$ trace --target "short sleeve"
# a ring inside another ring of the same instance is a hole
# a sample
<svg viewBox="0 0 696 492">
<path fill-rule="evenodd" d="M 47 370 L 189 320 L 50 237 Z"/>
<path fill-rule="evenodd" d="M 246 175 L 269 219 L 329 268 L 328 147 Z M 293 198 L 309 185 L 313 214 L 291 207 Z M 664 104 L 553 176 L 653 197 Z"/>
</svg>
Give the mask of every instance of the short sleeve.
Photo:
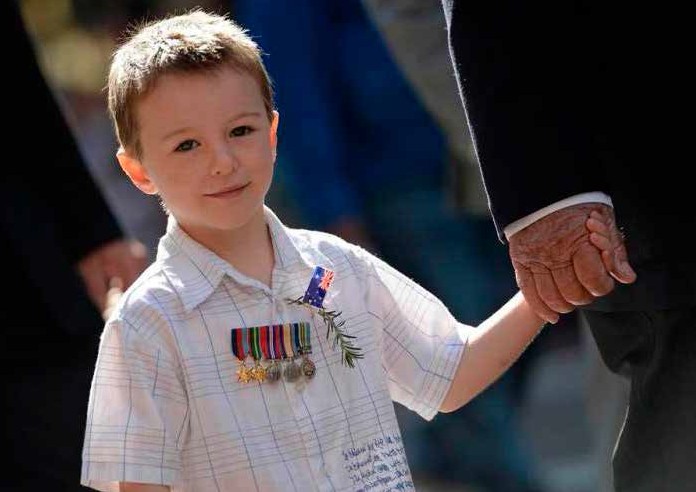
<svg viewBox="0 0 696 492">
<path fill-rule="evenodd" d="M 103 332 L 91 388 L 84 445 L 81 484 L 103 491 L 118 491 L 118 482 L 127 481 L 167 485 L 174 485 L 180 482 L 180 452 L 187 435 L 189 413 L 183 377 L 175 357 L 152 340 L 147 339 L 126 321 L 117 319 L 109 322 Z"/>
<path fill-rule="evenodd" d="M 367 264 L 367 280 L 366 299 L 369 309 L 382 320 L 381 347 L 382 362 L 387 374 L 390 393 L 393 400 L 416 412 L 427 420 L 431 420 L 437 413 L 448 391 L 465 348 L 469 333 L 473 328 L 458 322 L 441 301 L 425 289 L 389 265 L 364 250 L 360 250 L 360 255 Z"/>
</svg>

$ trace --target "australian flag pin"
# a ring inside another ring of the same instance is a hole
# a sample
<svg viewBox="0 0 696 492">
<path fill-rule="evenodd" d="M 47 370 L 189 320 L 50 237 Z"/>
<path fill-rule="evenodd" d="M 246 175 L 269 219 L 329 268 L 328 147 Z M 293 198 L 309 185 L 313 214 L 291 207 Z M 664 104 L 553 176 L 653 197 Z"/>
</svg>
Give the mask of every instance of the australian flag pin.
<svg viewBox="0 0 696 492">
<path fill-rule="evenodd" d="M 334 278 L 334 272 L 320 266 L 316 266 L 308 287 L 303 298 L 303 302 L 318 308 L 322 307 L 325 296 Z"/>
</svg>

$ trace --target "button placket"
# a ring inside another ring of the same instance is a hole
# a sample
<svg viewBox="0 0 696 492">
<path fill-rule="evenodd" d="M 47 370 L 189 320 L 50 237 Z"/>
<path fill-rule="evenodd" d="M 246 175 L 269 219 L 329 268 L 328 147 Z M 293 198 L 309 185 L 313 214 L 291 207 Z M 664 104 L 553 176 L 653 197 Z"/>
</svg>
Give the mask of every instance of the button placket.
<svg viewBox="0 0 696 492">
<path fill-rule="evenodd" d="M 310 458 L 316 451 L 309 448 L 306 444 L 317 438 L 312 430 L 313 425 L 307 426 L 305 421 L 304 430 L 301 422 L 311 419 L 310 403 L 304 400 L 304 386 L 298 386 L 298 382 L 290 383 L 282 379 L 283 387 L 298 430 L 302 435 L 301 443 L 305 450 L 309 466 L 315 479 L 319 483 L 323 482 L 323 488 L 332 488 L 324 463 L 316 458 Z M 281 279 L 285 280 L 283 275 L 277 275 L 274 271 L 272 290 L 272 294 L 266 294 L 271 304 L 271 319 L 278 323 L 295 321 L 302 311 L 295 306 L 287 305 L 284 298 L 281 294 L 283 292 Z"/>
</svg>

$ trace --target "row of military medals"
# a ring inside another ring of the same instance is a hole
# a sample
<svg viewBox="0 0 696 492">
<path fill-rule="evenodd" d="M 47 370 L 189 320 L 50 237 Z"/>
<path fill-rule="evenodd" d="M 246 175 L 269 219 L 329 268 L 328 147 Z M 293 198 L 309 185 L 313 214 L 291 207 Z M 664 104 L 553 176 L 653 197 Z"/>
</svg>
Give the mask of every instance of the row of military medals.
<svg viewBox="0 0 696 492">
<path fill-rule="evenodd" d="M 303 376 L 308 379 L 312 379 L 316 372 L 316 366 L 309 356 L 312 352 L 310 323 L 305 322 L 255 327 L 233 328 L 231 332 L 232 351 L 239 361 L 239 366 L 236 372 L 239 383 L 264 382 L 274 383 L 282 378 L 288 382 L 296 382 Z M 247 358 L 251 358 L 254 361 L 247 364 Z"/>
</svg>

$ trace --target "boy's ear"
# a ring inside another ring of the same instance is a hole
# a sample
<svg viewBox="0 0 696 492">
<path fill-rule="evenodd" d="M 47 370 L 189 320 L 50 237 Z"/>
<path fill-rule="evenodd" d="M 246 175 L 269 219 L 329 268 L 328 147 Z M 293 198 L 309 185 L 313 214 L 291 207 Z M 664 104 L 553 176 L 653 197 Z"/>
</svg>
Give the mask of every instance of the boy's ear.
<svg viewBox="0 0 696 492">
<path fill-rule="evenodd" d="M 153 195 L 157 193 L 157 189 L 155 185 L 150 179 L 145 169 L 140 160 L 134 157 L 122 148 L 119 148 L 116 156 L 121 167 L 136 187 L 146 194 Z"/>
<path fill-rule="evenodd" d="M 277 132 L 279 120 L 279 112 L 274 110 L 273 113 L 274 116 L 270 126 L 269 138 L 270 140 L 270 147 L 271 145 L 274 161 L 276 156 L 277 140 Z"/>
</svg>

